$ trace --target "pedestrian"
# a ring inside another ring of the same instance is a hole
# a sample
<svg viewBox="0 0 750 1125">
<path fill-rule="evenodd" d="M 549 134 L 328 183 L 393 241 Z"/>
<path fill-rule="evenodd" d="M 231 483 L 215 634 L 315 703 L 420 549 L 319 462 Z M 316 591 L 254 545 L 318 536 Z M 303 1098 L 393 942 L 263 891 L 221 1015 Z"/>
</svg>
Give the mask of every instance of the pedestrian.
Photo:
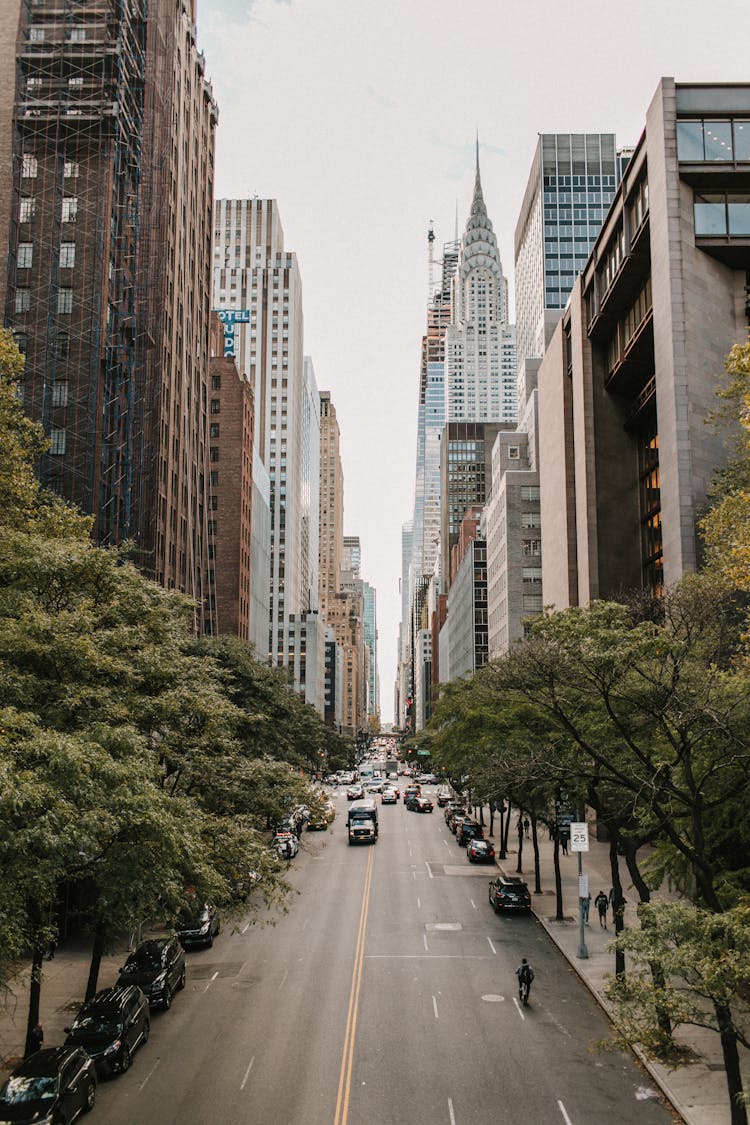
<svg viewBox="0 0 750 1125">
<path fill-rule="evenodd" d="M 58 941 L 58 933 L 57 926 L 53 925 L 48 937 L 46 948 L 45 956 L 48 961 L 53 959 L 54 957 Z"/>
<path fill-rule="evenodd" d="M 591 895 L 589 892 L 586 896 L 580 897 L 580 903 L 584 924 L 588 925 L 589 917 L 589 912 L 591 900 Z"/>
<path fill-rule="evenodd" d="M 567 831 L 564 830 L 561 834 L 560 839 L 561 849 L 563 854 L 567 856 L 568 854 L 568 836 Z"/>
<path fill-rule="evenodd" d="M 526 838 L 529 839 L 530 821 L 527 815 L 523 821 L 523 825 Z"/>
<path fill-rule="evenodd" d="M 43 1027 L 38 1021 L 29 1033 L 28 1040 L 28 1047 L 27 1056 L 42 1049 L 44 1037 Z"/>
<path fill-rule="evenodd" d="M 600 928 L 607 928 L 606 918 L 609 901 L 607 896 L 603 890 L 601 890 L 596 897 L 593 904 L 597 907 L 600 923 Z"/>
</svg>

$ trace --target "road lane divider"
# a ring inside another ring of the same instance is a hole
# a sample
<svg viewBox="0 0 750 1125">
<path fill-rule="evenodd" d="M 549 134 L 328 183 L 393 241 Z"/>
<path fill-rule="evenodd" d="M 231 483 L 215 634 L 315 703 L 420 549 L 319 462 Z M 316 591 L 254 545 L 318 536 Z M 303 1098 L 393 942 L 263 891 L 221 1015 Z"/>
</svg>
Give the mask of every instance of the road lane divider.
<svg viewBox="0 0 750 1125">
<path fill-rule="evenodd" d="M 520 1005 L 516 997 L 513 998 L 513 999 L 519 1015 L 520 1015 L 521 1019 L 525 1021 L 525 1017 Z"/>
<path fill-rule="evenodd" d="M 367 863 L 352 975 L 343 1050 L 334 1121 L 334 1125 L 347 1125 L 355 1043 L 357 1018 L 362 977 L 367 922 L 372 882 L 372 876 L 375 852 L 371 846 Z"/>
<path fill-rule="evenodd" d="M 488 942 L 493 954 L 496 955 L 497 951 L 490 937 L 488 935 L 487 940 Z"/>
<path fill-rule="evenodd" d="M 240 1087 L 240 1091 L 244 1089 L 249 1077 L 255 1061 L 255 1055 L 251 1059 L 244 1076 Z"/>
<path fill-rule="evenodd" d="M 456 1125 L 456 1121 L 452 1099 L 448 1097 L 448 1103 L 449 1117 L 450 1125 Z"/>
<path fill-rule="evenodd" d="M 573 1125 L 564 1105 L 561 1100 L 558 1100 L 558 1106 L 560 1110 L 566 1125 Z"/>
<path fill-rule="evenodd" d="M 439 1018 L 437 1002 L 436 998 L 433 994 L 432 998 L 434 1014 L 436 1020 Z"/>
</svg>

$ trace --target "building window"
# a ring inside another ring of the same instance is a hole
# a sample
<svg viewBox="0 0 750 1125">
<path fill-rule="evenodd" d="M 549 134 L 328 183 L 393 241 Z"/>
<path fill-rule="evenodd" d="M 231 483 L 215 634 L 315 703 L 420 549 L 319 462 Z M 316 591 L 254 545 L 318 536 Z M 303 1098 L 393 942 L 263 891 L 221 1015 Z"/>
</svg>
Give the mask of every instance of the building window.
<svg viewBox="0 0 750 1125">
<path fill-rule="evenodd" d="M 211 438 L 219 438 L 220 434 L 220 424 L 215 422 L 210 424 L 210 430 L 209 430 Z"/>
<path fill-rule="evenodd" d="M 62 222 L 76 222 L 78 201 L 77 197 L 65 197 L 62 201 Z"/>
<path fill-rule="evenodd" d="M 81 43 L 86 41 L 86 29 L 81 27 L 74 27 L 70 29 L 70 42 L 76 42 Z"/>
<path fill-rule="evenodd" d="M 45 32 L 43 28 L 37 27 L 31 27 L 29 30 L 29 42 L 43 42 L 45 37 Z"/>
<path fill-rule="evenodd" d="M 52 394 L 52 403 L 54 407 L 66 407 L 68 400 L 68 382 L 57 382 L 53 385 Z"/>
<path fill-rule="evenodd" d="M 521 500 L 528 501 L 540 501 L 540 490 L 539 486 L 521 486 Z"/>
<path fill-rule="evenodd" d="M 211 375 L 211 386 L 212 390 L 219 390 L 221 387 L 221 375 Z"/>
<path fill-rule="evenodd" d="M 73 304 L 73 290 L 70 288 L 58 288 L 57 312 L 60 314 L 68 314 L 72 312 Z"/>
<path fill-rule="evenodd" d="M 73 268 L 75 265 L 75 252 L 76 248 L 74 242 L 63 242 L 60 247 L 59 265 L 61 269 L 66 268 Z"/>
<path fill-rule="evenodd" d="M 210 471 L 210 487 L 213 488 L 218 487 L 219 483 L 219 471 Z"/>
<path fill-rule="evenodd" d="M 750 233 L 750 193 L 722 193 L 700 194 L 696 193 L 694 203 L 695 231 L 696 237 L 748 237 Z"/>
<path fill-rule="evenodd" d="M 56 355 L 58 360 L 67 360 L 69 352 L 69 335 L 65 332 L 60 332 L 57 336 Z"/>
<path fill-rule="evenodd" d="M 64 168 L 63 172 L 64 178 L 74 178 L 78 177 L 79 171 L 79 162 L 67 161 L 64 164 Z"/>
<path fill-rule="evenodd" d="M 540 513 L 536 512 L 526 512 L 521 514 L 521 528 L 536 528 L 540 526 Z"/>
<path fill-rule="evenodd" d="M 210 446 L 210 461 L 215 462 L 219 461 L 219 447 L 215 446 Z"/>
<path fill-rule="evenodd" d="M 523 610 L 531 612 L 541 612 L 543 608 L 543 599 L 542 595 L 533 595 L 523 594 Z"/>
<path fill-rule="evenodd" d="M 214 496 L 210 496 L 208 500 L 208 510 L 213 511 L 217 511 L 219 506 L 218 501 L 218 497 Z"/>
<path fill-rule="evenodd" d="M 19 222 L 29 222 L 34 218 L 35 212 L 35 197 L 25 197 L 20 200 L 19 207 Z"/>
<path fill-rule="evenodd" d="M 509 459 L 520 459 L 520 446 L 508 446 L 508 455 Z"/>
<path fill-rule="evenodd" d="M 542 573 L 540 567 L 524 567 L 522 570 L 522 579 L 524 584 L 541 582 Z"/>
<path fill-rule="evenodd" d="M 70 89 L 74 89 L 83 87 L 84 81 L 82 76 L 75 76 L 68 79 L 68 86 Z"/>
<path fill-rule="evenodd" d="M 522 553 L 524 557 L 536 557 L 541 555 L 541 540 L 537 539 L 522 539 Z"/>
<path fill-rule="evenodd" d="M 210 404 L 210 414 L 218 414 L 220 411 L 220 399 L 211 399 Z"/>
<path fill-rule="evenodd" d="M 50 454 L 58 456 L 65 454 L 66 448 L 66 429 L 52 429 L 50 435 Z"/>
<path fill-rule="evenodd" d="M 17 314 L 29 312 L 31 303 L 30 298 L 31 295 L 29 288 L 17 288 L 15 296 L 15 311 Z"/>
<path fill-rule="evenodd" d="M 26 333 L 14 331 L 14 339 L 20 353 L 24 355 L 27 353 L 28 345 L 28 337 Z M 23 396 L 22 392 L 19 401 L 23 402 Z"/>
<path fill-rule="evenodd" d="M 33 244 L 29 242 L 18 243 L 17 267 L 20 269 L 31 268 L 33 261 Z"/>
<path fill-rule="evenodd" d="M 38 162 L 35 155 L 24 153 L 22 156 L 22 169 L 21 174 L 23 178 L 33 178 L 37 177 L 38 171 Z"/>
</svg>

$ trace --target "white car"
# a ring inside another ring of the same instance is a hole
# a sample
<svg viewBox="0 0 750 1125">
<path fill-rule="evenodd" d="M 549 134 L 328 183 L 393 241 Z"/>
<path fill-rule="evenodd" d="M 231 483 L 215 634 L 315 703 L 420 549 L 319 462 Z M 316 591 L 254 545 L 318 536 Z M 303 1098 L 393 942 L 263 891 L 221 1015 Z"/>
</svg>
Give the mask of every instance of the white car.
<svg viewBox="0 0 750 1125">
<path fill-rule="evenodd" d="M 346 790 L 346 796 L 348 801 L 360 800 L 364 798 L 364 790 L 360 784 L 352 785 Z"/>
<path fill-rule="evenodd" d="M 391 787 L 388 787 L 383 789 L 381 797 L 381 804 L 397 804 L 397 797 L 396 790 Z"/>
<path fill-rule="evenodd" d="M 276 850 L 280 858 L 292 858 L 297 855 L 299 848 L 298 840 L 293 833 L 277 833 L 273 839 L 273 846 Z"/>
</svg>

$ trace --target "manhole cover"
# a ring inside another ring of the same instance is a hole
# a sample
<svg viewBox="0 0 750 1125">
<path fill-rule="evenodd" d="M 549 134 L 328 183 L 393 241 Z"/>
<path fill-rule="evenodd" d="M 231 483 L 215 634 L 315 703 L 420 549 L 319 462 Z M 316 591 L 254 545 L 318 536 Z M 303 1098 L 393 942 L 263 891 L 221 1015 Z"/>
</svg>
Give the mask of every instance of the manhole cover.
<svg viewBox="0 0 750 1125">
<path fill-rule="evenodd" d="M 502 1002 L 504 1001 L 504 996 L 496 994 L 486 994 L 481 997 L 483 1001 L 491 1003 Z"/>
</svg>

